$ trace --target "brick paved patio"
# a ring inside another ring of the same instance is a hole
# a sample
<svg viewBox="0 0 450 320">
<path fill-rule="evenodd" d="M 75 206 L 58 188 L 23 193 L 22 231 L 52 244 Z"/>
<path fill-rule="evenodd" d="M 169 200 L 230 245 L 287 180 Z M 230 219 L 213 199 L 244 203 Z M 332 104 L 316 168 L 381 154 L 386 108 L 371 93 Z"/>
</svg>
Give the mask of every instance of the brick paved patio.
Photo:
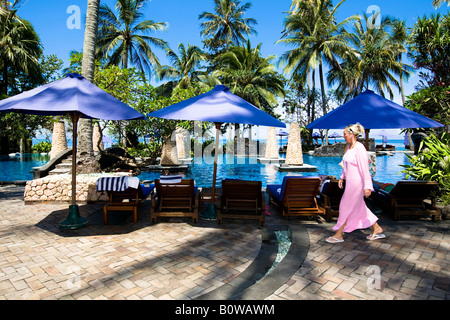
<svg viewBox="0 0 450 320">
<path fill-rule="evenodd" d="M 281 217 L 276 208 L 271 206 L 266 228 L 261 229 L 255 221 L 227 221 L 220 225 L 213 221 L 203 221 L 193 225 L 189 220 L 171 219 L 154 224 L 150 223 L 147 202 L 140 211 L 138 224 L 134 225 L 130 217 L 110 219 L 111 225 L 103 226 L 99 204 L 80 206 L 81 215 L 91 220 L 89 226 L 76 230 L 60 230 L 57 224 L 67 216 L 67 205 L 39 205 L 25 206 L 23 202 L 23 187 L 1 186 L 0 194 L 0 299 L 58 300 L 63 299 L 89 300 L 93 299 L 166 300 L 192 300 L 234 283 L 260 258 L 265 244 L 265 232 L 272 226 L 286 226 L 296 230 L 300 237 L 293 245 L 293 249 L 304 250 L 304 258 L 292 256 L 285 260 L 294 265 L 293 274 L 274 289 L 265 278 L 258 282 L 260 295 L 269 300 L 326 300 L 337 299 L 354 300 L 430 299 L 445 300 L 450 298 L 450 250 L 449 221 L 433 221 L 425 219 L 394 221 L 384 216 L 379 220 L 388 238 L 381 241 L 366 241 L 369 230 L 357 231 L 347 235 L 343 244 L 327 244 L 324 239 L 330 235 L 333 224 L 319 220 L 295 219 L 287 220 Z"/>
</svg>

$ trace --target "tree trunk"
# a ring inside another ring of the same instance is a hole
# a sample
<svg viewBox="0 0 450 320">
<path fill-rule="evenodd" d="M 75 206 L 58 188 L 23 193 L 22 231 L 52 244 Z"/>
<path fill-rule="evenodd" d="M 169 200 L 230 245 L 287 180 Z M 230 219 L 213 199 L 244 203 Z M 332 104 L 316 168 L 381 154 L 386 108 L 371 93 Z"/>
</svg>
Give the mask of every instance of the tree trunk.
<svg viewBox="0 0 450 320">
<path fill-rule="evenodd" d="M 322 105 L 323 117 L 327 112 L 327 105 L 326 94 L 324 85 L 323 68 L 322 61 L 320 61 L 319 66 L 319 74 L 321 89 L 322 101 Z M 325 140 L 325 145 L 328 145 L 328 131 L 326 131 Z"/>
<path fill-rule="evenodd" d="M 315 113 L 315 69 L 313 69 L 312 72 L 312 82 L 311 99 L 311 113 L 312 121 L 316 120 Z"/>
<path fill-rule="evenodd" d="M 403 74 L 401 69 L 400 71 L 400 86 L 402 102 L 403 107 L 405 104 L 404 85 L 403 84 Z M 408 142 L 409 140 L 410 151 L 414 151 L 414 144 L 411 137 L 411 132 L 407 132 Z M 402 65 L 402 55 L 400 52 L 399 59 L 400 65 Z"/>
<path fill-rule="evenodd" d="M 95 50 L 97 37 L 98 17 L 99 6 L 100 0 L 88 0 L 87 8 L 85 34 L 83 50 L 82 71 L 82 75 L 91 82 L 93 83 L 95 66 Z M 80 155 L 93 156 L 92 120 L 88 119 L 79 119 L 79 129 L 78 134 L 79 138 L 78 151 Z"/>
<path fill-rule="evenodd" d="M 8 68 L 6 59 L 3 59 L 3 84 L 2 93 L 6 96 L 8 93 Z"/>
</svg>

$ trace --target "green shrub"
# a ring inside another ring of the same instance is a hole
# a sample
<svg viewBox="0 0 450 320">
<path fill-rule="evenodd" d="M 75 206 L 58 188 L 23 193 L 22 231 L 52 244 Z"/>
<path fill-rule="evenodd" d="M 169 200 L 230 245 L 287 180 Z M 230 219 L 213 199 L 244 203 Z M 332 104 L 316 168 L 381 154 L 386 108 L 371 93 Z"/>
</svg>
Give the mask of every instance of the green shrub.
<svg viewBox="0 0 450 320">
<path fill-rule="evenodd" d="M 437 195 L 444 204 L 450 203 L 450 134 L 443 134 L 439 140 L 435 135 L 431 135 L 422 141 L 420 148 L 421 150 L 418 156 L 407 155 L 411 165 L 401 165 L 405 169 L 401 171 L 406 174 L 406 178 L 411 178 L 418 180 L 437 181 L 439 184 L 439 190 Z"/>
<path fill-rule="evenodd" d="M 51 150 L 52 145 L 51 142 L 47 141 L 42 141 L 32 146 L 32 151 L 35 153 L 49 153 Z"/>
</svg>

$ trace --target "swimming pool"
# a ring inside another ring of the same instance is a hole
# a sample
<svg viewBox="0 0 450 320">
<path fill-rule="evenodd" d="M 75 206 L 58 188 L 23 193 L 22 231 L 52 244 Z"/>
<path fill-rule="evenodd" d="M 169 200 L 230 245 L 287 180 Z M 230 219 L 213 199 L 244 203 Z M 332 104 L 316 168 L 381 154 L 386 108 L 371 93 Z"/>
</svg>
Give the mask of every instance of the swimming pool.
<svg viewBox="0 0 450 320">
<path fill-rule="evenodd" d="M 0 181 L 20 181 L 31 180 L 33 179 L 33 175 L 30 171 L 35 167 L 41 166 L 48 162 L 50 158 L 49 155 L 44 155 L 32 153 L 25 153 L 25 154 L 14 156 L 4 155 L 0 155 Z"/>
<path fill-rule="evenodd" d="M 228 178 L 233 178 L 245 180 L 261 180 L 264 187 L 270 184 L 281 184 L 285 175 L 306 176 L 316 176 L 320 174 L 331 175 L 339 177 L 342 171 L 339 162 L 343 159 L 340 157 L 316 157 L 305 154 L 303 157 L 304 163 L 318 167 L 316 172 L 279 172 L 276 168 L 274 164 L 266 164 L 258 163 L 256 157 L 228 158 L 225 154 L 223 160 L 219 162 L 217 171 L 216 186 L 220 188 L 221 180 Z M 404 174 L 399 173 L 402 169 L 401 165 L 410 163 L 404 153 L 395 153 L 391 156 L 377 156 L 377 171 L 374 180 L 386 183 L 394 183 L 405 178 Z M 188 171 L 184 174 L 186 178 L 194 178 L 198 187 L 211 187 L 213 178 L 213 158 L 206 158 L 204 159 L 193 159 L 195 163 L 190 165 Z M 142 172 L 138 177 L 142 180 L 154 180 L 160 178 L 160 173 L 156 172 Z"/>
<path fill-rule="evenodd" d="M 318 172 L 280 172 L 275 168 L 274 164 L 263 164 L 258 162 L 256 157 L 245 157 L 237 158 L 227 155 L 219 162 L 217 174 L 217 186 L 220 186 L 222 180 L 228 178 L 241 178 L 244 180 L 261 180 L 264 187 L 268 184 L 281 184 L 284 176 L 289 175 L 315 176 L 319 174 L 325 174 L 334 175 L 338 177 L 341 173 L 341 169 L 338 164 L 343 159 L 339 157 L 316 157 L 304 154 L 304 163 L 317 166 Z M 24 154 L 21 156 L 11 157 L 7 155 L 0 157 L 0 181 L 11 181 L 32 180 L 34 176 L 30 172 L 32 168 L 44 165 L 49 159 L 49 155 L 29 154 Z M 402 169 L 400 165 L 410 163 L 404 153 L 395 153 L 391 156 L 377 156 L 377 172 L 374 179 L 378 181 L 394 183 L 399 180 L 404 179 L 404 174 L 399 173 Z M 189 170 L 185 173 L 185 177 L 195 179 L 197 185 L 201 187 L 207 187 L 212 185 L 213 165 L 213 157 L 201 159 L 194 159 L 193 164 L 189 165 Z M 160 178 L 160 173 L 147 171 L 141 173 L 138 177 L 142 180 L 154 180 Z"/>
</svg>

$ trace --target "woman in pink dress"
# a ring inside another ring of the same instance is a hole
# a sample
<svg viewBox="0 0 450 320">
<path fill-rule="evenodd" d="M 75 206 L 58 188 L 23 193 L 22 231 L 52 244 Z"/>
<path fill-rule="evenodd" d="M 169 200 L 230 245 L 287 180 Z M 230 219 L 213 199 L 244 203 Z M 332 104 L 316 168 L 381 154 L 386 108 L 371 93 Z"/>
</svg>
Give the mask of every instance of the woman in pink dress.
<svg viewBox="0 0 450 320">
<path fill-rule="evenodd" d="M 383 230 L 377 223 L 378 218 L 367 208 L 364 199 L 370 196 L 373 189 L 373 185 L 369 169 L 369 162 L 367 153 L 363 144 L 357 141 L 357 137 L 364 132 L 364 128 L 359 124 L 347 126 L 344 130 L 344 137 L 348 146 L 343 158 L 343 170 L 339 182 L 339 186 L 342 190 L 344 178 L 345 180 L 345 190 L 342 197 L 339 208 L 339 214 L 337 223 L 332 229 L 337 232 L 332 236 L 325 240 L 330 243 L 339 243 L 344 241 L 343 236 L 344 232 L 348 233 L 358 229 L 364 229 L 372 227 L 374 232 L 366 238 L 372 240 L 384 238 Z"/>
</svg>

